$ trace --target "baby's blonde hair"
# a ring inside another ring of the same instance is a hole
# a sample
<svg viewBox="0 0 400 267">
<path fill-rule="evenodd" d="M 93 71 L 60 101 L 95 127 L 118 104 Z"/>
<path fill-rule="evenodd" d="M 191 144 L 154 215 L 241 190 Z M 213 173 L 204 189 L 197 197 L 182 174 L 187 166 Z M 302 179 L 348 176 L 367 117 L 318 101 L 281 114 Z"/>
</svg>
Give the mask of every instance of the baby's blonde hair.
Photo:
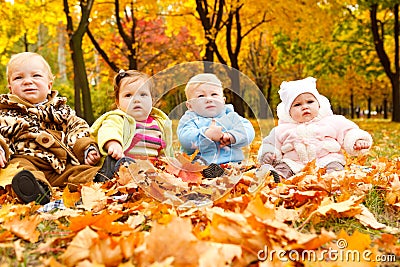
<svg viewBox="0 0 400 267">
<path fill-rule="evenodd" d="M 10 83 L 11 76 L 17 66 L 28 61 L 32 58 L 34 57 L 38 57 L 42 62 L 45 68 L 48 75 L 49 80 L 52 81 L 54 80 L 54 76 L 52 73 L 51 68 L 47 61 L 39 54 L 32 52 L 22 52 L 12 56 L 7 65 L 6 71 L 7 81 L 9 85 Z"/>
<path fill-rule="evenodd" d="M 194 76 L 190 79 L 186 85 L 185 90 L 185 94 L 187 99 L 189 99 L 189 91 L 198 88 L 200 85 L 204 84 L 208 84 L 215 85 L 221 88 L 221 92 L 223 89 L 222 83 L 216 75 L 211 73 L 202 73 Z"/>
</svg>

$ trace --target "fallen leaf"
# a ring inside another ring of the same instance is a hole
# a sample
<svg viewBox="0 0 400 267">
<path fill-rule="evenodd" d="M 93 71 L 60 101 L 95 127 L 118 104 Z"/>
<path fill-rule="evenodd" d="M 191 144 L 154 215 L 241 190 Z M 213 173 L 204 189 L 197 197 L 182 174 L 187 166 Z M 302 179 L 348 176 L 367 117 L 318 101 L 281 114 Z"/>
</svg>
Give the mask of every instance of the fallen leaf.
<svg viewBox="0 0 400 267">
<path fill-rule="evenodd" d="M 203 176 L 201 172 L 203 170 L 208 167 L 204 165 L 200 165 L 198 162 L 192 163 L 190 159 L 188 159 L 184 154 L 180 154 L 173 158 L 168 158 L 166 169 L 166 171 L 182 179 L 182 181 L 186 182 L 197 183 L 201 183 Z"/>
<path fill-rule="evenodd" d="M 360 214 L 356 214 L 355 216 L 360 222 L 362 224 L 365 226 L 370 227 L 374 229 L 382 229 L 386 227 L 386 225 L 382 223 L 379 223 L 374 216 L 364 205 L 360 204 L 361 210 L 362 210 Z"/>
<path fill-rule="evenodd" d="M 66 250 L 60 257 L 64 264 L 68 266 L 74 266 L 78 263 L 84 260 L 89 258 L 90 253 L 90 249 L 94 242 L 98 238 L 98 234 L 94 231 L 88 227 L 86 227 L 77 234 L 70 243 Z"/>
<path fill-rule="evenodd" d="M 378 254 L 376 249 L 371 246 L 371 238 L 369 234 L 362 234 L 357 230 L 350 236 L 342 229 L 337 236 L 337 240 L 336 245 L 339 251 L 343 251 L 343 254 L 350 256 L 358 255 L 360 260 L 352 260 L 351 262 L 352 266 L 376 266 L 375 260 Z M 368 257 L 363 257 L 365 251 L 368 251 Z M 347 253 L 351 251 L 353 253 Z"/>
<path fill-rule="evenodd" d="M 300 214 L 299 210 L 295 209 L 287 209 L 283 206 L 279 206 L 275 211 L 275 216 L 276 220 L 283 222 L 289 221 L 295 221 L 299 220 L 300 216 Z"/>
<path fill-rule="evenodd" d="M 147 236 L 143 245 L 143 250 L 140 254 L 140 266 L 148 266 L 153 263 L 157 262 L 161 262 L 170 257 L 174 258 L 173 266 L 198 266 L 199 258 L 205 249 L 202 245 L 201 241 L 197 240 L 192 231 L 192 225 L 189 219 L 175 218 L 168 225 L 155 224 L 152 229 L 149 235 Z"/>
<path fill-rule="evenodd" d="M 0 235 L 0 243 L 4 243 L 8 241 L 12 241 L 14 237 L 14 236 L 11 232 L 5 231 L 3 232 L 1 232 Z"/>
<path fill-rule="evenodd" d="M 79 192 L 70 192 L 69 188 L 70 187 L 66 186 L 63 191 L 63 195 L 62 196 L 63 202 L 65 206 L 65 207 L 69 208 L 74 207 L 76 203 L 80 200 L 81 196 L 81 193 Z"/>
<path fill-rule="evenodd" d="M 338 214 L 345 214 L 345 216 L 353 216 L 357 214 L 361 213 L 361 208 L 358 204 L 362 201 L 363 197 L 359 197 L 353 196 L 351 198 L 347 200 L 342 202 L 336 203 L 329 201 L 326 203 L 321 203 L 321 206 L 317 209 L 316 213 L 322 215 L 326 216 L 329 212 L 334 212 Z M 325 199 L 328 200 L 328 198 Z"/>
<path fill-rule="evenodd" d="M 106 266 L 118 266 L 119 263 L 121 263 L 123 258 L 121 248 L 119 244 L 119 239 L 111 236 L 105 236 L 98 239 L 94 239 L 93 245 L 90 248 L 89 259 L 90 257 L 91 262 L 96 263 L 103 264 Z"/>
<path fill-rule="evenodd" d="M 242 254 L 242 249 L 240 245 L 224 244 L 210 242 L 205 244 L 205 251 L 200 255 L 199 262 L 198 266 L 203 267 L 214 266 L 218 267 L 226 266 L 226 262 L 232 262 L 234 258 L 240 258 Z"/>
<path fill-rule="evenodd" d="M 16 259 L 20 262 L 22 262 L 23 258 L 23 253 L 25 249 L 21 246 L 21 241 L 20 239 L 13 242 L 15 254 L 16 255 Z"/>
<path fill-rule="evenodd" d="M 82 186 L 81 192 L 82 198 L 82 207 L 87 210 L 100 210 L 104 208 L 106 204 L 106 200 L 107 198 L 103 190 L 101 189 L 99 184 L 93 184 L 91 187 L 87 186 Z"/>
<path fill-rule="evenodd" d="M 14 164 L 10 164 L 5 168 L 0 168 L 0 186 L 6 187 L 4 186 L 11 184 L 12 178 L 19 172 L 23 170 L 23 168 L 19 167 L 18 168 L 19 164 L 17 163 L 12 163 Z"/>
<path fill-rule="evenodd" d="M 19 215 L 12 218 L 4 222 L 3 227 L 8 230 L 10 231 L 17 236 L 32 243 L 33 243 L 37 242 L 40 234 L 36 229 L 38 225 L 42 220 L 37 213 L 36 215 L 28 216 L 23 217 L 25 218 L 20 219 Z"/>
<path fill-rule="evenodd" d="M 249 202 L 246 210 L 256 216 L 263 220 L 268 219 L 274 219 L 275 217 L 275 207 L 273 204 L 269 203 L 264 204 L 261 199 L 259 194 L 258 194 Z"/>
<path fill-rule="evenodd" d="M 144 240 L 144 233 L 142 232 L 133 232 L 126 236 L 125 238 L 125 236 L 120 239 L 119 244 L 121 248 L 121 252 L 124 258 L 127 259 L 133 256 L 136 248 L 143 244 Z"/>
<path fill-rule="evenodd" d="M 130 170 L 129 168 L 121 167 L 118 172 L 118 175 L 116 180 L 119 185 L 127 185 L 133 182 L 132 175 L 129 170 Z"/>
</svg>

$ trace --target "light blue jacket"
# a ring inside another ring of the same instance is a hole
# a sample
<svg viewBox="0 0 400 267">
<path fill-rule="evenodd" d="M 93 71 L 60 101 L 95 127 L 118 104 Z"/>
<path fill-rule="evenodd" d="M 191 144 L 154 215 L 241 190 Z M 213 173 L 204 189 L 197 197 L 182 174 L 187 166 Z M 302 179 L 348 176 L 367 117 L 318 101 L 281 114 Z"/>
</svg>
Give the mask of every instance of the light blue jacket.
<svg viewBox="0 0 400 267">
<path fill-rule="evenodd" d="M 209 164 L 214 163 L 218 164 L 230 162 L 237 162 L 244 159 L 244 154 L 242 150 L 242 147 L 249 145 L 253 140 L 255 136 L 255 131 L 250 121 L 242 117 L 235 112 L 232 105 L 226 104 L 222 113 L 221 114 L 213 118 L 202 117 L 192 111 L 187 110 L 179 121 L 177 134 L 183 151 L 189 155 L 193 154 L 197 149 L 200 151 L 198 155 L 204 158 Z M 222 131 L 230 133 L 237 141 L 233 144 L 220 148 L 220 142 L 215 142 L 205 136 L 205 132 L 209 127 L 213 119 L 215 119 L 217 126 L 222 126 Z"/>
</svg>

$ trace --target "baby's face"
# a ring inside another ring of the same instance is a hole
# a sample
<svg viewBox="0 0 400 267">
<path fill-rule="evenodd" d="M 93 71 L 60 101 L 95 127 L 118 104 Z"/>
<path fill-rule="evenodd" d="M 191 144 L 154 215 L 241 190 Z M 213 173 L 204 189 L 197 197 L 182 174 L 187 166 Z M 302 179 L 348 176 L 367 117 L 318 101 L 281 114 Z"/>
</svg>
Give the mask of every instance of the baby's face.
<svg viewBox="0 0 400 267">
<path fill-rule="evenodd" d="M 223 89 L 219 86 L 212 84 L 203 83 L 205 84 L 193 84 L 187 92 L 187 97 L 188 99 L 186 103 L 187 108 L 192 111 L 203 117 L 215 117 L 220 114 L 223 110 L 225 102 L 225 98 L 223 95 Z"/>
<path fill-rule="evenodd" d="M 146 86 L 142 86 L 144 83 L 141 81 L 131 83 L 123 85 L 120 90 L 117 104 L 120 109 L 130 115 L 138 121 L 143 121 L 147 119 L 151 111 L 152 107 L 152 99 L 150 89 Z"/>
<path fill-rule="evenodd" d="M 11 94 L 17 95 L 20 98 L 33 104 L 41 103 L 46 100 L 48 94 L 50 94 L 52 86 L 52 82 L 49 78 L 49 75 L 45 66 L 39 57 L 32 57 L 30 60 L 20 64 L 12 69 L 12 73 L 9 74 L 10 77 L 8 86 Z"/>
<path fill-rule="evenodd" d="M 319 103 L 313 94 L 307 93 L 303 93 L 298 96 L 293 102 L 290 108 L 290 116 L 297 122 L 302 123 L 311 121 L 313 119 L 318 116 L 319 108 Z"/>
</svg>

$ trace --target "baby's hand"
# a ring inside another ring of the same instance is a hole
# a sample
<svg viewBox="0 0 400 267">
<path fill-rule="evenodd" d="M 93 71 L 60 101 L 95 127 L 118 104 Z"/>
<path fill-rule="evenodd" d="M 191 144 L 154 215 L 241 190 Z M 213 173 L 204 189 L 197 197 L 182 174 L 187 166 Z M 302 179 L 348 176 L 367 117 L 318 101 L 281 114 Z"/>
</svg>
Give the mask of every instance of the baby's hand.
<svg viewBox="0 0 400 267">
<path fill-rule="evenodd" d="M 223 135 L 222 131 L 222 127 L 221 126 L 217 126 L 215 120 L 213 119 L 210 126 L 209 127 L 205 132 L 204 134 L 210 139 L 214 141 L 220 141 Z"/>
<path fill-rule="evenodd" d="M 112 140 L 110 141 L 109 141 L 105 144 L 105 148 L 107 151 L 108 155 L 109 155 L 115 159 L 118 160 L 122 158 L 124 156 L 123 151 L 121 144 L 118 141 Z"/>
<path fill-rule="evenodd" d="M 233 144 L 237 141 L 235 139 L 230 133 L 224 132 L 220 140 L 220 147 L 229 146 L 227 145 Z"/>
<path fill-rule="evenodd" d="M 93 150 L 89 151 L 86 159 L 85 160 L 85 164 L 94 166 L 100 159 L 101 158 L 100 153 L 96 150 Z"/>
<path fill-rule="evenodd" d="M 276 156 L 272 153 L 268 152 L 269 153 L 266 153 L 262 156 L 261 161 L 260 163 L 263 164 L 274 164 L 272 163 L 276 160 Z"/>
<path fill-rule="evenodd" d="M 369 149 L 371 145 L 370 142 L 369 142 L 365 140 L 360 139 L 356 141 L 353 148 L 355 149 L 353 150 L 356 150 Z"/>
<path fill-rule="evenodd" d="M 1 168 L 5 168 L 5 167 L 7 163 L 7 162 L 6 158 L 5 153 L 4 151 L 0 151 L 0 166 Z"/>
</svg>

